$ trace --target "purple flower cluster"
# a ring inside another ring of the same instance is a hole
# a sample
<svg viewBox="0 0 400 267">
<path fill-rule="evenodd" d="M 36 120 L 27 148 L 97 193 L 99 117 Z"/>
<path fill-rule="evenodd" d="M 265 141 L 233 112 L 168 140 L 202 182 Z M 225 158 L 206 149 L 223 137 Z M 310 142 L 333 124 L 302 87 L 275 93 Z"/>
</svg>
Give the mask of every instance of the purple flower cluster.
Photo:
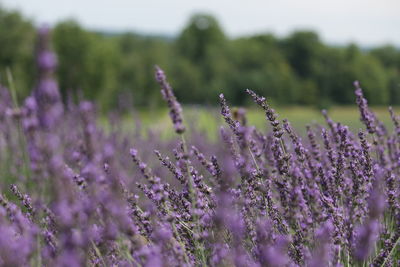
<svg viewBox="0 0 400 267">
<path fill-rule="evenodd" d="M 156 66 L 155 78 L 160 85 L 161 87 L 161 93 L 164 99 L 167 103 L 170 111 L 170 116 L 172 120 L 176 133 L 181 134 L 185 131 L 185 126 L 183 125 L 182 110 L 180 103 L 177 101 L 171 86 L 170 85 L 166 80 L 166 76 L 163 70 Z"/>
<path fill-rule="evenodd" d="M 44 26 L 38 30 L 38 39 L 36 60 L 38 72 L 38 78 L 37 85 L 33 93 L 35 101 L 37 102 L 38 119 L 42 127 L 50 129 L 56 126 L 63 112 L 63 108 L 57 82 L 53 77 L 57 64 L 57 60 L 55 54 L 50 49 L 50 29 Z"/>
<path fill-rule="evenodd" d="M 248 94 L 265 113 L 268 130 L 262 131 L 248 125 L 244 110 L 231 111 L 224 96 L 220 95 L 221 114 L 227 125 L 221 128 L 221 142 L 212 142 L 193 130 L 186 136 L 181 108 L 162 70 L 156 67 L 156 79 L 160 83 L 178 139 L 164 140 L 155 132 L 144 134 L 138 123 L 134 132 L 122 131 L 115 117 L 110 118 L 111 130 L 105 131 L 98 125 L 95 106 L 91 102 L 71 103 L 64 110 L 53 74 L 57 63 L 48 45 L 48 29 L 39 31 L 38 60 L 38 85 L 17 113 L 6 88 L 0 87 L 0 225 L 0 266 L 323 266 L 396 266 L 400 259 L 400 118 L 390 109 L 394 127 L 393 133 L 388 132 L 369 108 L 360 88 L 356 83 L 356 100 L 366 129 L 353 134 L 348 127 L 332 120 L 325 111 L 326 125 L 307 125 L 307 135 L 300 136 L 287 120 L 279 120 L 276 112 L 264 98 L 249 90 Z"/>
</svg>

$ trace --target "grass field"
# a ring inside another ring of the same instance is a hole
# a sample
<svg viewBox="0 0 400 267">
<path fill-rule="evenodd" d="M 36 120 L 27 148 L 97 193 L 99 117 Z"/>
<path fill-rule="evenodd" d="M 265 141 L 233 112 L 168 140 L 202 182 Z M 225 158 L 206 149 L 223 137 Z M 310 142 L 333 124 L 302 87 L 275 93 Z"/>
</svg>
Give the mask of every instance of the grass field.
<svg viewBox="0 0 400 267">
<path fill-rule="evenodd" d="M 139 123 L 142 128 L 142 133 L 145 134 L 149 129 L 160 133 L 163 137 L 167 138 L 173 134 L 172 126 L 169 118 L 167 109 L 147 110 L 143 109 L 128 115 L 124 116 L 124 126 L 127 131 L 135 129 Z M 185 122 L 190 129 L 194 127 L 200 130 L 211 139 L 215 140 L 217 136 L 219 127 L 224 124 L 220 115 L 218 107 L 190 106 L 184 106 Z M 290 106 L 292 107 L 279 107 L 275 108 L 280 120 L 284 119 L 288 119 L 296 130 L 301 134 L 305 134 L 305 125 L 310 124 L 319 124 L 326 125 L 323 116 L 319 110 L 308 107 Z M 358 131 L 359 128 L 364 129 L 364 126 L 359 119 L 359 112 L 357 106 L 336 106 L 328 110 L 328 114 L 335 122 L 339 122 L 350 127 L 351 131 Z M 264 129 L 270 125 L 266 123 L 264 112 L 256 107 L 252 107 L 247 110 L 248 125 L 255 125 L 258 129 Z M 386 107 L 375 107 L 372 109 L 389 130 L 393 129 L 389 113 Z M 400 112 L 400 107 L 396 107 L 394 111 Z M 103 122 L 106 128 L 108 123 Z"/>
</svg>

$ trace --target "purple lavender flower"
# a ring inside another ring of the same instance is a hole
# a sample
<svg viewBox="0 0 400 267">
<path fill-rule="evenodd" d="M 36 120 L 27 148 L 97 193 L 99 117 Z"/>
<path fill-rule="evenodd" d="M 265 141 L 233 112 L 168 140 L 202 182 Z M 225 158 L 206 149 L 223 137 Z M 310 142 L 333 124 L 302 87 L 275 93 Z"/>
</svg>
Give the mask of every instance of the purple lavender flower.
<svg viewBox="0 0 400 267">
<path fill-rule="evenodd" d="M 156 67 L 156 74 L 155 74 L 157 82 L 160 84 L 161 88 L 161 92 L 164 99 L 167 103 L 170 110 L 169 114 L 173 123 L 176 133 L 181 134 L 185 132 L 185 126 L 183 125 L 182 110 L 181 106 L 178 101 L 177 101 L 171 86 L 169 84 L 166 79 L 166 75 L 165 75 L 163 70 L 157 66 Z"/>
<path fill-rule="evenodd" d="M 39 80 L 34 91 L 34 96 L 38 105 L 38 116 L 41 126 L 47 129 L 53 128 L 60 119 L 63 112 L 63 105 L 61 101 L 61 98 L 57 83 L 52 77 L 55 71 L 56 65 L 56 57 L 50 49 L 50 30 L 46 26 L 39 29 L 37 53 L 37 64 Z"/>
</svg>

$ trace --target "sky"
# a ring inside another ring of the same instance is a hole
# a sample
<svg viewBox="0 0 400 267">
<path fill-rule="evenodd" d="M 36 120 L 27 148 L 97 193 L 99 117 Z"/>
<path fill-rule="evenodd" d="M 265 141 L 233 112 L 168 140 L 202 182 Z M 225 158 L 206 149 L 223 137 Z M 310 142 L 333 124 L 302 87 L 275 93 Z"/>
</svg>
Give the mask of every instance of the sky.
<svg viewBox="0 0 400 267">
<path fill-rule="evenodd" d="M 133 0 L 0 0 L 0 4 L 8 8 L 18 9 L 25 15 L 33 19 L 35 23 L 40 24 L 47 23 L 52 25 L 64 19 L 73 18 L 89 29 L 112 31 L 133 31 L 141 33 L 174 36 L 178 34 L 188 21 L 191 15 L 198 12 L 204 12 L 214 15 L 218 20 L 226 33 L 231 37 L 235 37 L 268 32 L 283 36 L 299 29 L 308 29 L 317 31 L 323 40 L 332 44 L 345 44 L 353 42 L 366 46 L 374 46 L 390 43 L 400 47 L 400 0 L 228 0 L 145 0 L 139 1 Z"/>
</svg>

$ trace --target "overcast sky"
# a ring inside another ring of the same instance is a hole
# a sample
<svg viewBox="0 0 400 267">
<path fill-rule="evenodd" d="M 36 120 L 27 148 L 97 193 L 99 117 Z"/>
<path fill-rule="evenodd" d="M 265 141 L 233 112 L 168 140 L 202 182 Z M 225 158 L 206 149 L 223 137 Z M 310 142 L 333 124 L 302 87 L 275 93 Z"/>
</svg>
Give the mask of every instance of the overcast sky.
<svg viewBox="0 0 400 267">
<path fill-rule="evenodd" d="M 46 23 L 53 24 L 66 18 L 75 18 L 87 28 L 94 29 L 115 30 L 119 31 L 128 30 L 152 34 L 177 35 L 193 13 L 198 12 L 205 12 L 215 15 L 228 35 L 233 37 L 255 33 L 270 32 L 283 36 L 297 29 L 312 29 L 317 31 L 325 41 L 335 44 L 344 44 L 350 42 L 356 42 L 365 46 L 370 46 L 390 43 L 400 46 L 400 0 L 203 0 L 197 1 L 183 0 L 32 0 L 0 0 L 3 6 L 18 9 L 38 23 Z"/>
</svg>

